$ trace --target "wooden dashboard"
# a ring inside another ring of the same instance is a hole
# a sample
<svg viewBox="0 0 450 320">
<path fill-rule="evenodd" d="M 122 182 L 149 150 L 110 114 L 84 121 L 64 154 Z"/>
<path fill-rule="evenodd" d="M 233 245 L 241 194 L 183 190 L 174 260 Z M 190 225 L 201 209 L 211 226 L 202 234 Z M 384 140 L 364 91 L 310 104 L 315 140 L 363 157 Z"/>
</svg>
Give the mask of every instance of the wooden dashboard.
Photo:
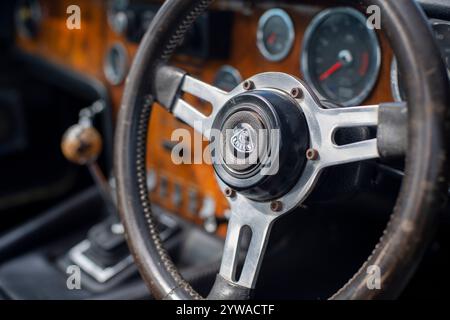
<svg viewBox="0 0 450 320">
<path fill-rule="evenodd" d="M 113 31 L 108 21 L 108 3 L 103 0 L 40 0 L 42 11 L 42 21 L 38 34 L 34 37 L 17 36 L 17 45 L 22 50 L 73 70 L 96 78 L 103 82 L 109 91 L 115 117 L 120 107 L 124 84 L 112 85 L 106 78 L 104 72 L 104 60 L 108 49 L 116 43 L 123 43 L 130 61 L 137 50 L 137 44 L 129 41 L 123 36 Z M 199 224 L 204 222 L 197 213 L 209 205 L 213 204 L 217 217 L 221 220 L 227 209 L 227 203 L 218 188 L 214 176 L 212 167 L 208 165 L 176 165 L 171 162 L 170 154 L 164 146 L 164 142 L 169 141 L 174 128 L 184 127 L 190 130 L 159 107 L 152 115 L 148 144 L 148 166 L 154 188 L 151 192 L 151 200 L 165 208 Z M 267 8 L 262 6 L 230 7 L 234 14 L 231 35 L 231 46 L 228 59 L 200 59 L 187 56 L 176 57 L 176 64 L 189 71 L 193 75 L 211 84 L 219 68 L 224 65 L 231 65 L 239 71 L 244 79 L 258 73 L 268 71 L 279 71 L 288 73 L 302 78 L 300 56 L 305 30 L 315 15 L 327 6 L 327 1 L 307 1 L 315 5 L 297 6 L 280 4 L 289 14 L 294 22 L 296 35 L 292 49 L 286 58 L 279 62 L 271 62 L 261 55 L 256 44 L 256 35 L 259 18 Z M 392 52 L 383 34 L 379 33 L 379 39 L 382 55 L 380 72 L 374 88 L 363 104 L 374 104 L 392 100 L 390 86 L 390 65 L 392 58 Z M 69 30 L 66 25 L 68 6 L 77 4 L 81 9 L 81 29 Z M 218 229 L 219 234 L 224 234 L 226 227 L 224 223 Z M 218 3 L 216 9 L 222 8 L 225 4 Z"/>
</svg>

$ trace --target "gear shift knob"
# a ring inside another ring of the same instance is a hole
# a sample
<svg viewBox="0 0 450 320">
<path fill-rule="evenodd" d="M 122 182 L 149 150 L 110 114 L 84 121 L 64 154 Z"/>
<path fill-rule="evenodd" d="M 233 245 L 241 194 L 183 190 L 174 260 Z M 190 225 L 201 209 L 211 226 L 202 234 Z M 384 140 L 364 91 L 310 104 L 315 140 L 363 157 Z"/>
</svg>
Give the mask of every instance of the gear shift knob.
<svg viewBox="0 0 450 320">
<path fill-rule="evenodd" d="M 99 113 L 104 109 L 104 102 L 98 101 L 91 106 L 80 111 L 79 119 L 78 123 L 67 129 L 63 136 L 61 144 L 61 149 L 63 154 L 67 160 L 78 165 L 85 165 L 88 169 L 94 181 L 99 188 L 102 197 L 110 213 L 117 219 L 115 200 L 108 181 L 97 163 L 97 160 L 102 150 L 103 142 L 101 135 L 93 125 L 92 121 L 94 116 Z"/>
<path fill-rule="evenodd" d="M 69 161 L 79 165 L 86 165 L 96 161 L 102 150 L 102 139 L 98 131 L 91 124 L 81 122 L 70 127 L 64 134 L 61 144 L 61 148 L 64 155 Z"/>
</svg>

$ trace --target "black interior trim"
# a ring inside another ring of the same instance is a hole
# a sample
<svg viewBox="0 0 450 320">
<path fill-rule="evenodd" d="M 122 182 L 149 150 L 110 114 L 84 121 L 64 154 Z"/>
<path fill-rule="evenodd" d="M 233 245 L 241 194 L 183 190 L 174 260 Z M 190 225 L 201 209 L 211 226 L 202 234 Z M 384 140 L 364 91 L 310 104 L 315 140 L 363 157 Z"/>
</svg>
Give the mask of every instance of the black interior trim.
<svg viewBox="0 0 450 320">
<path fill-rule="evenodd" d="M 85 99 L 93 102 L 100 99 L 106 103 L 106 107 L 101 114 L 101 120 L 103 144 L 104 148 L 102 158 L 106 172 L 110 173 L 112 168 L 113 146 L 113 122 L 111 101 L 107 89 L 101 82 L 94 78 L 74 71 L 62 65 L 58 65 L 38 56 L 29 54 L 15 47 L 12 54 L 19 60 L 27 65 L 27 70 L 39 78 L 44 80 L 53 85 L 60 87 L 66 91 Z"/>
</svg>

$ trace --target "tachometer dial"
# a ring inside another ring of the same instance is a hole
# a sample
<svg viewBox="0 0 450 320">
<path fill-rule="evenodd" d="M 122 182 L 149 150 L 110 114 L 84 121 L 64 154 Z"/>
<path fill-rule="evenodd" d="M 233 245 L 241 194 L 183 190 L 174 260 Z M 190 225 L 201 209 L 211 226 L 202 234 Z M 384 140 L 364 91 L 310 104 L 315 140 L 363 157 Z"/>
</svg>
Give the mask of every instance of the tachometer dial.
<svg viewBox="0 0 450 320">
<path fill-rule="evenodd" d="M 287 13 L 281 9 L 272 9 L 265 12 L 261 17 L 259 21 L 257 35 L 257 45 L 262 55 L 267 59 L 271 61 L 279 61 L 285 58 L 289 53 L 293 45 L 295 35 L 293 22 Z"/>
<path fill-rule="evenodd" d="M 334 8 L 322 12 L 313 19 L 305 34 L 301 62 L 303 74 L 305 78 L 321 98 L 346 106 L 358 105 L 370 94 L 377 80 L 380 66 L 381 56 L 379 44 L 375 31 L 367 27 L 365 16 L 357 10 L 350 8 Z"/>
</svg>

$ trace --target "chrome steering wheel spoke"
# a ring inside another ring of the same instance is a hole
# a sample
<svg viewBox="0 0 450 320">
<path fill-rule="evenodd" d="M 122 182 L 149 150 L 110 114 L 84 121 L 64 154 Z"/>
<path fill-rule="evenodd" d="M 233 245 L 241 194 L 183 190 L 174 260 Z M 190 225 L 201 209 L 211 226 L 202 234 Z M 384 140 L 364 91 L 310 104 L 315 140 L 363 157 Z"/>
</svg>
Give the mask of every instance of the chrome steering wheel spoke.
<svg viewBox="0 0 450 320">
<path fill-rule="evenodd" d="M 317 109 L 315 116 L 317 120 L 321 138 L 320 143 L 317 147 L 318 155 L 318 160 L 322 168 L 359 161 L 377 158 L 379 157 L 377 142 L 377 138 L 341 145 L 336 144 L 335 135 L 339 129 L 363 127 L 376 127 L 378 124 L 378 117 L 379 105 L 371 105 L 369 106 L 363 106 L 344 108 L 325 109 L 321 108 Z"/>
<path fill-rule="evenodd" d="M 250 202 L 239 202 L 239 206 L 232 205 L 232 213 L 228 225 L 227 235 L 224 248 L 220 270 L 219 274 L 226 280 L 236 285 L 247 288 L 253 289 L 256 283 L 259 271 L 265 252 L 271 229 L 273 224 L 280 215 L 265 213 L 252 206 Z M 247 228 L 247 233 L 250 237 L 250 241 L 245 256 L 242 255 L 243 248 L 242 247 L 245 228 Z M 242 262 L 242 270 L 238 276 L 237 272 L 237 265 Z"/>
<path fill-rule="evenodd" d="M 377 158 L 380 157 L 376 138 L 338 146 L 335 138 L 336 132 L 341 129 L 363 127 L 377 127 L 379 123 L 379 112 L 380 106 L 376 105 L 345 108 L 325 108 L 308 86 L 300 80 L 287 74 L 271 72 L 256 75 L 247 80 L 251 88 L 241 85 L 228 93 L 190 76 L 175 68 L 163 66 L 157 74 L 160 89 L 156 93 L 157 101 L 164 105 L 173 115 L 203 134 L 208 139 L 217 119 L 222 124 L 217 127 L 222 132 L 224 128 L 239 128 L 233 138 L 227 142 L 227 148 L 236 148 L 233 142 L 242 143 L 236 147 L 245 146 L 251 134 L 243 134 L 244 130 L 240 126 L 243 121 L 247 127 L 254 120 L 244 120 L 250 105 L 258 103 L 254 97 L 262 97 L 265 102 L 282 105 L 285 113 L 288 109 L 304 121 L 298 131 L 310 137 L 303 150 L 309 145 L 308 151 L 316 152 L 315 157 L 309 157 L 307 152 L 293 157 L 291 161 L 302 161 L 304 165 L 291 188 L 275 198 L 269 197 L 265 194 L 258 198 L 242 186 L 239 174 L 240 166 L 228 167 L 226 173 L 219 166 L 228 166 L 226 162 L 215 163 L 217 181 L 221 189 L 228 197 L 232 213 L 228 225 L 227 235 L 219 275 L 230 284 L 249 289 L 254 289 L 273 223 L 281 216 L 300 206 L 313 189 L 322 171 L 326 168 L 342 164 Z M 182 97 L 185 92 L 211 103 L 212 111 L 210 115 L 204 115 Z M 243 257 L 243 232 L 249 232 L 251 237 L 245 257 Z M 267 117 L 269 109 L 261 107 L 256 113 L 256 117 Z M 233 112 L 240 113 L 237 124 L 228 125 L 228 119 L 233 119 Z M 230 189 L 237 180 L 240 187 L 230 193 Z M 295 118 L 289 118 L 288 122 L 280 122 L 280 126 L 285 126 Z M 274 203 L 280 204 L 277 208 L 272 207 Z M 229 178 L 228 171 L 234 174 Z M 306 158 L 301 160 L 297 157 Z"/>
<path fill-rule="evenodd" d="M 169 111 L 178 119 L 182 121 L 204 135 L 208 140 L 210 137 L 210 130 L 214 119 L 220 109 L 229 98 L 228 93 L 216 87 L 199 80 L 174 67 L 165 65 L 158 68 L 157 77 L 155 81 L 158 85 L 156 89 L 156 95 L 157 101 Z M 210 103 L 212 107 L 212 111 L 209 115 L 205 115 L 185 100 L 182 98 L 185 92 Z"/>
</svg>

